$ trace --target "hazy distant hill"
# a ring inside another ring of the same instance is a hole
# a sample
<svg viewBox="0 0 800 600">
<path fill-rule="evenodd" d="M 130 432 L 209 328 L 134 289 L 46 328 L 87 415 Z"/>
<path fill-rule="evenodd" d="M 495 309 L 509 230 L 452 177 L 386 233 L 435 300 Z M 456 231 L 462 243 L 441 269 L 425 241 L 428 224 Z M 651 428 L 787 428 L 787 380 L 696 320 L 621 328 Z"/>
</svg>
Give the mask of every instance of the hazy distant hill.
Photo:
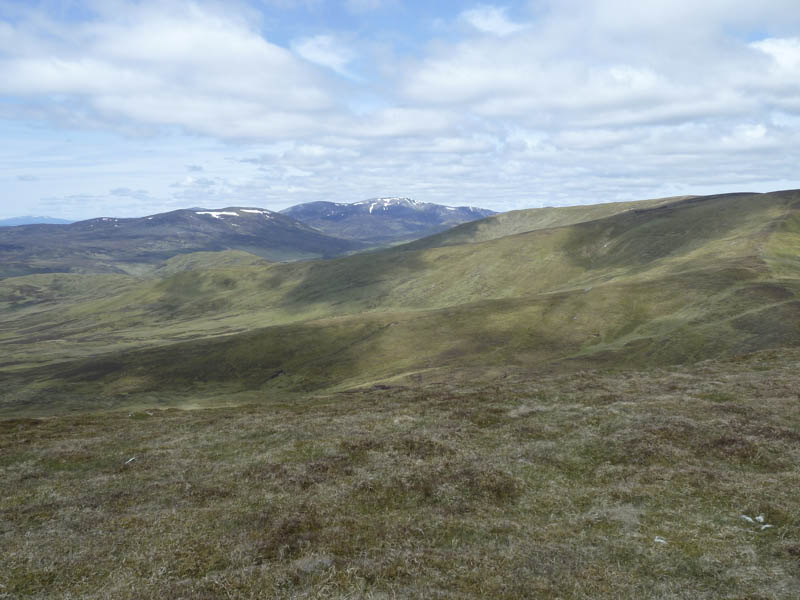
<svg viewBox="0 0 800 600">
<path fill-rule="evenodd" d="M 279 261 L 334 256 L 361 248 L 361 244 L 328 236 L 288 216 L 260 208 L 230 207 L 216 210 L 196 209 L 180 210 L 139 218 L 98 218 L 65 225 L 34 224 L 0 229 L 0 277 L 49 272 L 97 272 L 140 273 L 176 255 L 202 251 L 243 250 L 267 259 Z"/>
<path fill-rule="evenodd" d="M 19 217 L 15 217 L 6 219 L 0 219 L 0 227 L 25 225 L 32 224 L 68 224 L 74 221 L 44 216 L 23 216 Z"/>
<path fill-rule="evenodd" d="M 420 202 L 407 198 L 376 198 L 354 203 L 313 202 L 290 207 L 280 212 L 299 220 L 329 235 L 341 238 L 362 241 L 375 245 L 382 245 L 412 240 L 439 232 L 459 224 L 497 214 L 491 210 L 464 206 L 456 207 Z"/>
</svg>

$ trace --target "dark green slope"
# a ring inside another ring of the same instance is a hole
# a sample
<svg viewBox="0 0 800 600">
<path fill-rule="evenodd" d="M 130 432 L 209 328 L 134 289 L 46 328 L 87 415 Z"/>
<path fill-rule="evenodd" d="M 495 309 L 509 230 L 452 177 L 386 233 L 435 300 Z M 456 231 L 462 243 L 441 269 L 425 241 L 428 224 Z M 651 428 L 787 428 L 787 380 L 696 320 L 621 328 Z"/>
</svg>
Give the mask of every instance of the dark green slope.
<svg viewBox="0 0 800 600">
<path fill-rule="evenodd" d="M 685 199 L 566 226 L 537 230 L 483 242 L 421 249 L 408 246 L 328 261 L 187 271 L 88 304 L 138 322 L 127 329 L 99 323 L 96 331 L 65 332 L 85 351 L 82 359 L 64 352 L 51 364 L 36 361 L 8 339 L 21 361 L 6 376 L 3 402 L 8 410 L 50 405 L 58 398 L 84 407 L 88 397 L 99 406 L 114 406 L 150 398 L 192 397 L 198 402 L 218 402 L 229 394 L 337 389 L 397 380 L 448 378 L 457 373 L 501 372 L 510 368 L 548 370 L 602 365 L 614 367 L 674 363 L 800 344 L 800 192 L 729 195 Z M 117 348 L 79 338 L 100 334 L 119 337 Z M 40 305 L 24 308 L 27 326 L 34 329 Z M 86 316 L 74 311 L 76 322 L 87 326 Z M 78 301 L 71 310 L 86 308 Z"/>
</svg>

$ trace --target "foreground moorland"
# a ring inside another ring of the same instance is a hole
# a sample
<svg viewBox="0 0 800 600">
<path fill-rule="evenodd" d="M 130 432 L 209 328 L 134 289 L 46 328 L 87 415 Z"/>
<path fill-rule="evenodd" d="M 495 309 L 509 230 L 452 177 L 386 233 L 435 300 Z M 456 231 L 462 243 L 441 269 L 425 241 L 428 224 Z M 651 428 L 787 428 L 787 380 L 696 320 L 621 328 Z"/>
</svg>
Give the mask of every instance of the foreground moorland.
<svg viewBox="0 0 800 600">
<path fill-rule="evenodd" d="M 691 366 L 631 371 L 598 370 L 543 376 L 515 369 L 490 382 L 385 387 L 292 399 L 264 391 L 255 405 L 192 411 L 145 409 L 114 413 L 0 421 L 0 598 L 524 598 L 795 599 L 800 588 L 800 397 L 799 350 L 769 351 Z"/>
</svg>

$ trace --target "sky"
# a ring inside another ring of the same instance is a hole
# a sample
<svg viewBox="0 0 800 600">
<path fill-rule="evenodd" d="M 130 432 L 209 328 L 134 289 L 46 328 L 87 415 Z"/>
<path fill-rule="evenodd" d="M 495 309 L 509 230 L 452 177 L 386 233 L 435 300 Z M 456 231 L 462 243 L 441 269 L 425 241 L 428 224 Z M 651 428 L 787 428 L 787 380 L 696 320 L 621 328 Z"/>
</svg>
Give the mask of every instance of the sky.
<svg viewBox="0 0 800 600">
<path fill-rule="evenodd" d="M 0 218 L 38 214 L 71 219 L 142 216 L 187 207 L 255 206 L 276 210 L 309 201 L 353 202 L 373 197 L 400 196 L 455 206 L 472 205 L 500 211 L 543 206 L 559 206 L 682 195 L 800 188 L 800 11 L 796 0 L 537 0 L 484 3 L 419 0 L 25 0 L 0 2 Z"/>
</svg>

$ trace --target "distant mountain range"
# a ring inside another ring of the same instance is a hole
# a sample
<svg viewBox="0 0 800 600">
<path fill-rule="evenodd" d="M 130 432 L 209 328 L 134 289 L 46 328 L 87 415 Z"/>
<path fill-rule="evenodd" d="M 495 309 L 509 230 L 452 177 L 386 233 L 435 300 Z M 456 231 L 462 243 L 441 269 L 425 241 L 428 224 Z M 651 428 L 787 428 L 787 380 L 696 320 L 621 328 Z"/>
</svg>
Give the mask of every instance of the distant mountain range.
<svg viewBox="0 0 800 600">
<path fill-rule="evenodd" d="M 416 201 L 409 198 L 390 197 L 366 200 L 354 203 L 313 202 L 290 207 L 279 212 L 303 222 L 328 235 L 340 238 L 359 241 L 375 245 L 384 245 L 414 240 L 443 231 L 457 225 L 496 214 L 491 210 L 464 206 L 454 207 Z"/>
<path fill-rule="evenodd" d="M 95 272 L 142 273 L 177 255 L 202 251 L 242 250 L 273 261 L 331 257 L 364 248 L 363 244 L 326 235 L 288 216 L 261 208 L 228 207 L 220 209 L 185 209 L 139 218 L 97 218 L 64 225 L 34 224 L 0 229 L 0 277 L 49 272 Z"/>
<path fill-rule="evenodd" d="M 0 227 L 25 225 L 32 224 L 68 224 L 74 221 L 44 216 L 19 216 L 21 217 L 16 217 L 4 219 L 0 219 Z"/>
<path fill-rule="evenodd" d="M 228 250 L 244 251 L 271 261 L 287 261 L 338 256 L 360 250 L 412 240 L 496 213 L 485 209 L 466 207 L 451 207 L 417 202 L 407 198 L 381 198 L 349 204 L 318 202 L 294 206 L 280 212 L 254 207 L 231 207 L 216 209 L 190 208 L 138 218 L 98 218 L 71 223 L 45 217 L 21 217 L 13 219 L 15 226 L 0 227 L 0 278 L 46 272 L 108 272 L 140 274 L 159 267 L 169 259 L 182 254 Z M 37 219 L 36 223 L 22 223 L 29 219 Z"/>
</svg>

